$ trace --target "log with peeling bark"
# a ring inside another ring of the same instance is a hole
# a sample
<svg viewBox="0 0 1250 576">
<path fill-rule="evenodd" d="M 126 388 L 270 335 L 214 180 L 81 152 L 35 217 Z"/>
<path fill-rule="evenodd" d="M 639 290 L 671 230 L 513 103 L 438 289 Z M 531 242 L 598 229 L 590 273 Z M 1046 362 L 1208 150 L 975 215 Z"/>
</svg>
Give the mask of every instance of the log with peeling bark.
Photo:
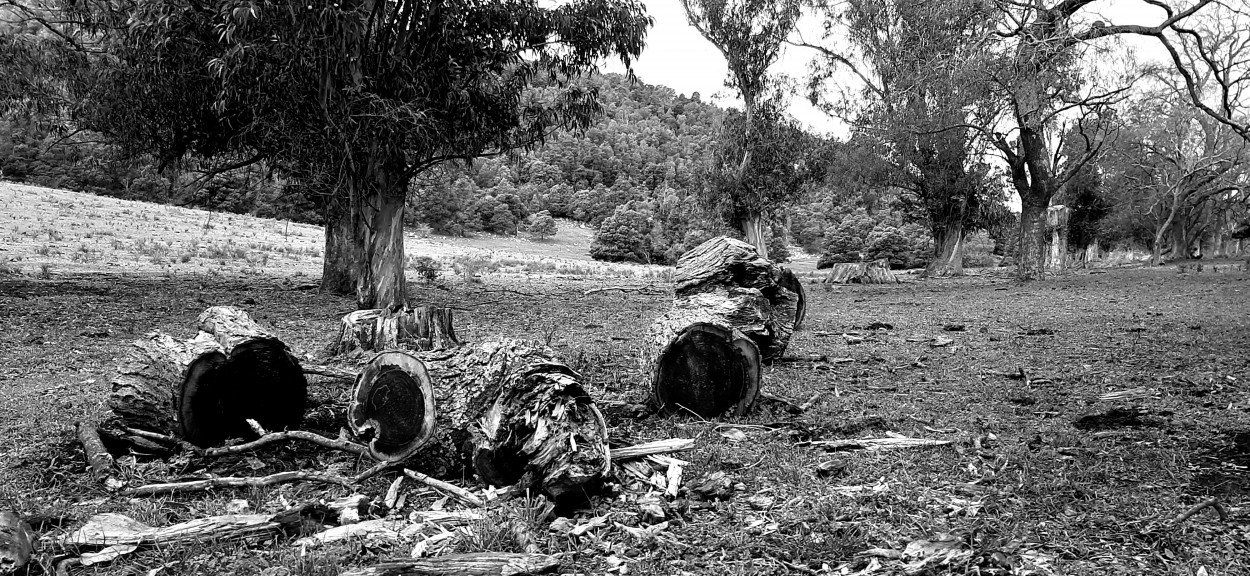
<svg viewBox="0 0 1250 576">
<path fill-rule="evenodd" d="M 460 344 L 453 327 L 453 312 L 451 308 L 426 305 L 413 308 L 360 310 L 347 314 L 341 319 L 339 335 L 331 348 L 331 354 L 346 354 L 357 350 L 366 351 L 381 351 L 399 348 L 422 351 L 452 347 Z"/>
<path fill-rule="evenodd" d="M 829 273 L 823 282 L 833 284 L 887 284 L 898 283 L 898 279 L 890 270 L 888 260 L 881 259 L 876 261 L 866 262 L 836 263 L 829 268 Z"/>
<path fill-rule="evenodd" d="M 438 474 L 459 463 L 440 467 L 438 460 L 447 457 L 467 460 L 486 483 L 499 486 L 535 487 L 554 497 L 581 490 L 610 469 L 606 422 L 583 388 L 577 373 L 557 359 L 550 350 L 539 344 L 510 340 L 418 353 L 388 352 L 375 357 L 360 375 L 348 415 L 354 429 L 370 436 L 370 453 L 383 460 L 402 460 L 418 454 L 424 467 Z"/>
<path fill-rule="evenodd" d="M 558 557 L 542 554 L 522 553 L 479 552 L 474 553 L 446 555 L 428 558 L 391 560 L 374 566 L 360 568 L 341 573 L 340 576 L 441 576 L 451 574 L 462 576 L 522 576 L 530 574 L 544 574 L 553 572 L 559 567 L 560 561 Z"/>
<path fill-rule="evenodd" d="M 307 396 L 307 382 L 297 359 L 279 338 L 261 329 L 244 311 L 231 307 L 210 307 L 198 317 L 199 334 L 184 342 L 157 331 L 134 343 L 134 350 L 113 381 L 108 403 L 112 415 L 102 425 L 100 431 L 106 440 L 154 452 L 173 448 L 153 438 L 163 435 L 202 447 L 219 445 L 228 438 L 254 436 L 246 420 L 253 419 L 269 430 L 295 428 L 302 422 Z M 156 434 L 135 434 L 131 430 Z"/>
<path fill-rule="evenodd" d="M 805 293 L 801 283 L 792 271 L 761 256 L 753 245 L 727 237 L 717 237 L 703 243 L 682 255 L 677 264 L 674 277 L 675 287 L 675 304 L 698 295 L 755 291 L 758 295 L 758 322 L 735 323 L 735 316 L 727 316 L 725 320 L 755 341 L 766 362 L 782 356 L 794 331 L 798 329 L 806 313 Z"/>
<path fill-rule="evenodd" d="M 758 348 L 752 340 L 720 316 L 696 306 L 689 309 L 675 308 L 652 324 L 650 332 L 653 353 L 648 360 L 653 403 L 666 413 L 688 412 L 707 419 L 724 415 L 741 416 L 748 412 L 758 396 L 762 371 L 762 359 Z"/>
</svg>

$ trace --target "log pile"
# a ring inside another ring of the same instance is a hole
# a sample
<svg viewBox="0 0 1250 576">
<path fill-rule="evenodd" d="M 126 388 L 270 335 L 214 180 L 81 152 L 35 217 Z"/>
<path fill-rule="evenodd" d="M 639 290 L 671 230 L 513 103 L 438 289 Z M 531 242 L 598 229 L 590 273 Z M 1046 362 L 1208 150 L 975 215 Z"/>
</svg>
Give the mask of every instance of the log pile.
<svg viewBox="0 0 1250 576">
<path fill-rule="evenodd" d="M 898 283 L 898 279 L 890 270 L 888 259 L 880 259 L 874 261 L 864 262 L 837 263 L 829 268 L 829 273 L 823 282 L 830 284 L 889 284 Z"/>
<path fill-rule="evenodd" d="M 712 417 L 727 413 L 741 415 L 748 411 L 758 394 L 762 363 L 775 361 L 783 355 L 792 335 L 804 319 L 806 306 L 803 287 L 793 272 L 762 257 L 751 244 L 719 236 L 703 243 L 681 257 L 676 267 L 674 306 L 652 324 L 649 338 L 652 348 L 649 360 L 653 399 L 665 412 L 690 411 L 704 417 Z"/>
<path fill-rule="evenodd" d="M 555 497 L 581 489 L 610 469 L 606 422 L 579 382 L 579 376 L 542 346 L 521 341 L 507 340 L 415 354 L 396 350 L 377 355 L 360 374 L 349 410 L 349 422 L 356 433 L 370 436 L 370 454 L 381 460 L 401 461 L 421 452 L 427 464 L 448 453 L 465 456 L 485 483 L 500 486 L 535 487 Z"/>
<path fill-rule="evenodd" d="M 167 439 L 181 440 L 199 447 L 217 446 L 229 438 L 254 435 L 246 420 L 254 420 L 270 431 L 297 427 L 302 422 L 307 396 L 307 383 L 298 360 L 278 337 L 261 329 L 244 311 L 231 307 L 210 307 L 198 317 L 199 334 L 183 342 L 158 331 L 135 343 L 133 352 L 114 379 L 108 403 L 111 413 L 99 428 L 105 442 L 144 452 L 161 454 L 174 448 Z"/>
</svg>

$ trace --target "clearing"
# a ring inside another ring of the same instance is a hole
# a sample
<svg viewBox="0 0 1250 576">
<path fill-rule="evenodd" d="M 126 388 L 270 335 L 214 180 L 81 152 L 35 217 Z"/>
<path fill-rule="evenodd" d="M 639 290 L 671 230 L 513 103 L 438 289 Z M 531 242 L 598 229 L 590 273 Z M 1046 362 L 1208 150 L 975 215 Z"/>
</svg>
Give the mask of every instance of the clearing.
<svg viewBox="0 0 1250 576">
<path fill-rule="evenodd" d="M 1232 268 L 1183 273 L 1168 267 L 1089 271 L 1029 285 L 992 275 L 878 286 L 829 287 L 808 283 L 809 315 L 787 354 L 802 359 L 765 369 L 764 391 L 812 406 L 798 415 L 778 403 L 765 403 L 739 422 L 642 416 L 616 409 L 608 415 L 615 445 L 676 437 L 695 438 L 679 495 L 671 500 L 619 485 L 581 505 L 548 511 L 535 497 L 510 501 L 427 548 L 434 553 L 523 549 L 504 520 L 521 518 L 542 553 L 561 554 L 561 572 L 589 574 L 1249 574 L 1250 552 L 1250 273 Z M 89 479 L 72 423 L 102 413 L 114 367 L 132 340 L 155 328 L 190 337 L 196 315 L 209 305 L 239 305 L 305 355 L 318 355 L 335 335 L 338 317 L 354 308 L 350 299 L 317 293 L 321 237 L 317 227 L 0 184 L 0 392 L 0 506 L 30 516 L 40 534 L 61 535 L 97 512 L 121 512 L 156 526 L 234 511 L 272 512 L 303 501 L 350 494 L 346 488 L 301 484 L 152 498 L 114 498 Z M 409 247 L 442 260 L 448 269 L 433 283 L 410 282 L 413 301 L 460 306 L 456 329 L 468 341 L 507 336 L 544 341 L 583 375 L 597 401 L 634 403 L 647 394 L 640 362 L 647 324 L 669 304 L 666 268 L 592 263 L 584 259 L 585 232 L 570 230 L 550 243 L 491 238 L 460 242 L 413 238 Z M 281 538 L 249 543 L 205 543 L 139 551 L 74 573 L 129 574 L 331 574 L 412 553 L 414 542 L 361 537 L 312 549 Z M 210 473 L 253 476 L 294 469 L 366 468 L 307 446 L 285 445 L 211 463 Z M 332 437 L 341 425 L 347 387 L 342 381 L 311 378 L 309 420 Z M 887 437 L 892 434 L 952 442 L 944 446 L 830 452 L 820 441 Z M 182 458 L 164 462 L 121 460 L 135 481 L 202 475 L 202 464 Z M 401 514 L 460 504 L 409 484 Z M 381 499 L 394 473 L 369 480 L 359 491 Z M 717 472 L 727 481 L 719 499 L 709 499 L 702 483 Z M 584 291 L 614 285 L 659 287 L 649 292 Z"/>
</svg>

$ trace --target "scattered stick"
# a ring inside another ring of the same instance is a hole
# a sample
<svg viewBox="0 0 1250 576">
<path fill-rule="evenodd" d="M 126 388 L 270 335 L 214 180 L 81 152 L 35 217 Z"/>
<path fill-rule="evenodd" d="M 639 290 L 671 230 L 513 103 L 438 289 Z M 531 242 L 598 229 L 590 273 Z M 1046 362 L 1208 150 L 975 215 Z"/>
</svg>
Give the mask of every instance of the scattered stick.
<svg viewBox="0 0 1250 576">
<path fill-rule="evenodd" d="M 355 381 L 357 374 L 338 367 L 326 365 L 307 365 L 302 367 L 305 374 L 310 374 L 350 381 Z"/>
<path fill-rule="evenodd" d="M 537 554 L 484 552 L 480 553 L 456 554 L 428 558 L 396 560 L 382 563 L 375 566 L 360 568 L 341 573 L 340 576 L 440 576 L 448 574 L 454 574 L 462 576 L 485 576 L 518 575 L 549 573 L 559 567 L 560 559 L 556 556 Z"/>
<path fill-rule="evenodd" d="M 448 493 L 462 502 L 475 507 L 482 507 L 486 505 L 485 501 L 466 490 L 454 485 L 431 477 L 425 474 L 409 469 L 404 469 L 404 474 L 416 481 L 425 485 Z"/>
<path fill-rule="evenodd" d="M 203 450 L 203 455 L 207 457 L 217 457 L 248 452 L 269 444 L 293 439 L 306 441 L 324 447 L 347 452 L 357 455 L 363 455 L 367 453 L 367 447 L 344 439 L 333 439 L 310 432 L 294 430 L 264 434 L 258 439 L 247 443 Z"/>
<path fill-rule="evenodd" d="M 315 472 L 299 471 L 288 471 L 261 477 L 242 478 L 238 477 L 218 477 L 193 481 L 151 484 L 122 491 L 123 496 L 148 496 L 203 491 L 219 488 L 260 487 L 289 482 L 303 481 L 318 482 L 350 487 L 352 481 L 339 476 Z"/>
<path fill-rule="evenodd" d="M 692 449 L 695 443 L 695 439 L 679 438 L 673 438 L 640 444 L 611 450 L 611 461 L 618 462 L 638 458 L 650 455 L 664 454 Z"/>
<path fill-rule="evenodd" d="M 91 470 L 91 479 L 102 482 L 108 490 L 117 490 L 124 486 L 124 482 L 118 478 L 118 471 L 113 457 L 104 446 L 98 432 L 97 426 L 91 422 L 76 422 L 75 426 L 78 438 L 82 446 Z"/>
<path fill-rule="evenodd" d="M 823 447 L 829 450 L 871 450 L 871 451 L 903 448 L 937 446 L 951 444 L 950 440 L 940 440 L 903 437 L 887 437 L 882 438 L 847 439 L 837 440 L 817 440 L 797 443 L 796 445 L 805 446 Z"/>
<path fill-rule="evenodd" d="M 804 412 L 811 409 L 823 396 L 825 393 L 825 391 L 819 391 L 814 394 L 811 398 L 798 407 L 799 409 Z"/>
<path fill-rule="evenodd" d="M 376 464 L 370 468 L 360 473 L 352 479 L 352 483 L 359 484 L 372 477 L 393 468 L 397 468 L 401 466 L 402 462 L 383 461 Z"/>
<path fill-rule="evenodd" d="M 657 294 L 661 294 L 666 293 L 651 286 L 638 286 L 634 287 L 624 286 L 610 286 L 591 289 L 583 291 L 583 296 L 610 291 L 637 292 L 648 294 L 652 293 Z"/>
<path fill-rule="evenodd" d="M 1219 516 L 1220 520 L 1225 522 L 1229 520 L 1229 516 L 1227 511 L 1217 498 L 1210 498 L 1192 507 L 1176 517 L 1171 523 L 1172 526 L 1177 526 L 1186 521 L 1206 508 L 1214 508 Z"/>
</svg>

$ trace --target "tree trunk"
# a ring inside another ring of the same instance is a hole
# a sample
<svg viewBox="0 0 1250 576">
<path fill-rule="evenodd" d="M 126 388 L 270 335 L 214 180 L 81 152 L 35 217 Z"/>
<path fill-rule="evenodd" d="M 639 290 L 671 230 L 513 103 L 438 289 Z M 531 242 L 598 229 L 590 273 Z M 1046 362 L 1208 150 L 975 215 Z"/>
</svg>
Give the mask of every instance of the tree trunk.
<svg viewBox="0 0 1250 576">
<path fill-rule="evenodd" d="M 758 214 L 752 214 L 741 220 L 741 229 L 747 243 L 753 245 L 761 257 L 768 258 L 768 252 L 766 239 L 764 231 L 764 224 L 762 216 Z"/>
<path fill-rule="evenodd" d="M 375 194 L 360 206 L 364 257 L 357 280 L 357 304 L 360 309 L 406 307 L 405 261 L 403 235 L 403 220 L 407 182 L 393 184 L 402 187 L 398 190 L 387 187 Z"/>
<path fill-rule="evenodd" d="M 1046 232 L 1046 208 L 1044 204 L 1039 206 L 1024 199 L 1020 219 L 1020 232 L 1018 262 L 1018 277 L 1023 280 L 1042 280 L 1045 275 L 1046 243 L 1044 240 Z"/>
<path fill-rule="evenodd" d="M 885 284 L 898 283 L 898 278 L 889 270 L 889 263 L 885 258 L 870 262 L 848 263 L 838 263 L 829 268 L 829 273 L 823 282 L 833 284 Z"/>
<path fill-rule="evenodd" d="M 441 576 L 446 575 L 469 576 L 524 576 L 532 574 L 542 574 L 554 572 L 560 566 L 560 559 L 556 556 L 528 553 L 479 552 L 477 553 L 455 554 L 429 558 L 394 560 L 386 561 L 375 566 L 359 568 L 343 573 L 339 576 Z"/>
<path fill-rule="evenodd" d="M 936 256 L 926 269 L 926 275 L 933 276 L 963 276 L 963 253 L 965 236 L 961 220 L 947 223 L 942 233 L 935 233 L 935 240 Z"/>
<path fill-rule="evenodd" d="M 398 310 L 382 309 L 359 310 L 346 315 L 341 319 L 340 332 L 330 351 L 332 355 L 349 353 L 356 350 L 369 351 L 380 351 L 398 348 L 413 350 L 428 350 L 456 346 L 460 344 L 454 330 L 452 308 L 424 305 L 415 308 Z"/>
<path fill-rule="evenodd" d="M 231 307 L 211 307 L 199 316 L 199 334 L 184 342 L 155 331 L 145 340 L 135 342 L 135 352 L 113 381 L 109 404 L 113 417 L 101 427 L 101 433 L 112 440 L 127 442 L 149 449 L 153 448 L 151 440 L 144 441 L 126 428 L 173 436 L 202 447 L 217 445 L 230 437 L 254 435 L 246 420 L 253 419 L 270 431 L 297 427 L 302 420 L 307 396 L 307 384 L 299 363 L 281 340 L 259 328 L 245 312 Z"/>
<path fill-rule="evenodd" d="M 691 306 L 687 308 L 674 308 L 653 323 L 648 336 L 652 346 L 647 365 L 651 378 L 652 402 L 666 413 L 689 412 L 704 418 L 715 418 L 723 415 L 742 416 L 749 412 L 758 397 L 762 370 L 762 360 L 759 349 L 749 337 L 718 315 L 710 313 L 706 307 Z M 709 299 L 721 294 L 708 294 Z"/>
<path fill-rule="evenodd" d="M 1067 269 L 1068 251 L 1067 237 L 1068 233 L 1068 222 L 1070 211 L 1067 206 L 1062 205 L 1050 206 L 1046 213 L 1046 220 L 1047 232 L 1046 236 L 1045 260 L 1044 264 L 1046 273 L 1051 275 L 1063 273 Z"/>
<path fill-rule="evenodd" d="M 360 375 L 349 411 L 353 429 L 372 431 L 371 453 L 383 460 L 401 460 L 419 452 L 424 463 L 435 466 L 440 476 L 457 467 L 457 462 L 439 462 L 448 456 L 465 455 L 484 482 L 499 486 L 536 487 L 554 497 L 581 492 L 587 485 L 601 478 L 610 465 L 606 421 L 580 384 L 580 377 L 541 345 L 509 340 L 415 354 L 388 352 L 377 356 Z"/>
<path fill-rule="evenodd" d="M 332 199 L 327 205 L 325 215 L 325 241 L 321 287 L 321 291 L 341 295 L 355 294 L 357 281 L 356 272 L 361 262 L 360 244 L 357 240 L 352 223 L 353 217 L 349 200 Z"/>
</svg>

